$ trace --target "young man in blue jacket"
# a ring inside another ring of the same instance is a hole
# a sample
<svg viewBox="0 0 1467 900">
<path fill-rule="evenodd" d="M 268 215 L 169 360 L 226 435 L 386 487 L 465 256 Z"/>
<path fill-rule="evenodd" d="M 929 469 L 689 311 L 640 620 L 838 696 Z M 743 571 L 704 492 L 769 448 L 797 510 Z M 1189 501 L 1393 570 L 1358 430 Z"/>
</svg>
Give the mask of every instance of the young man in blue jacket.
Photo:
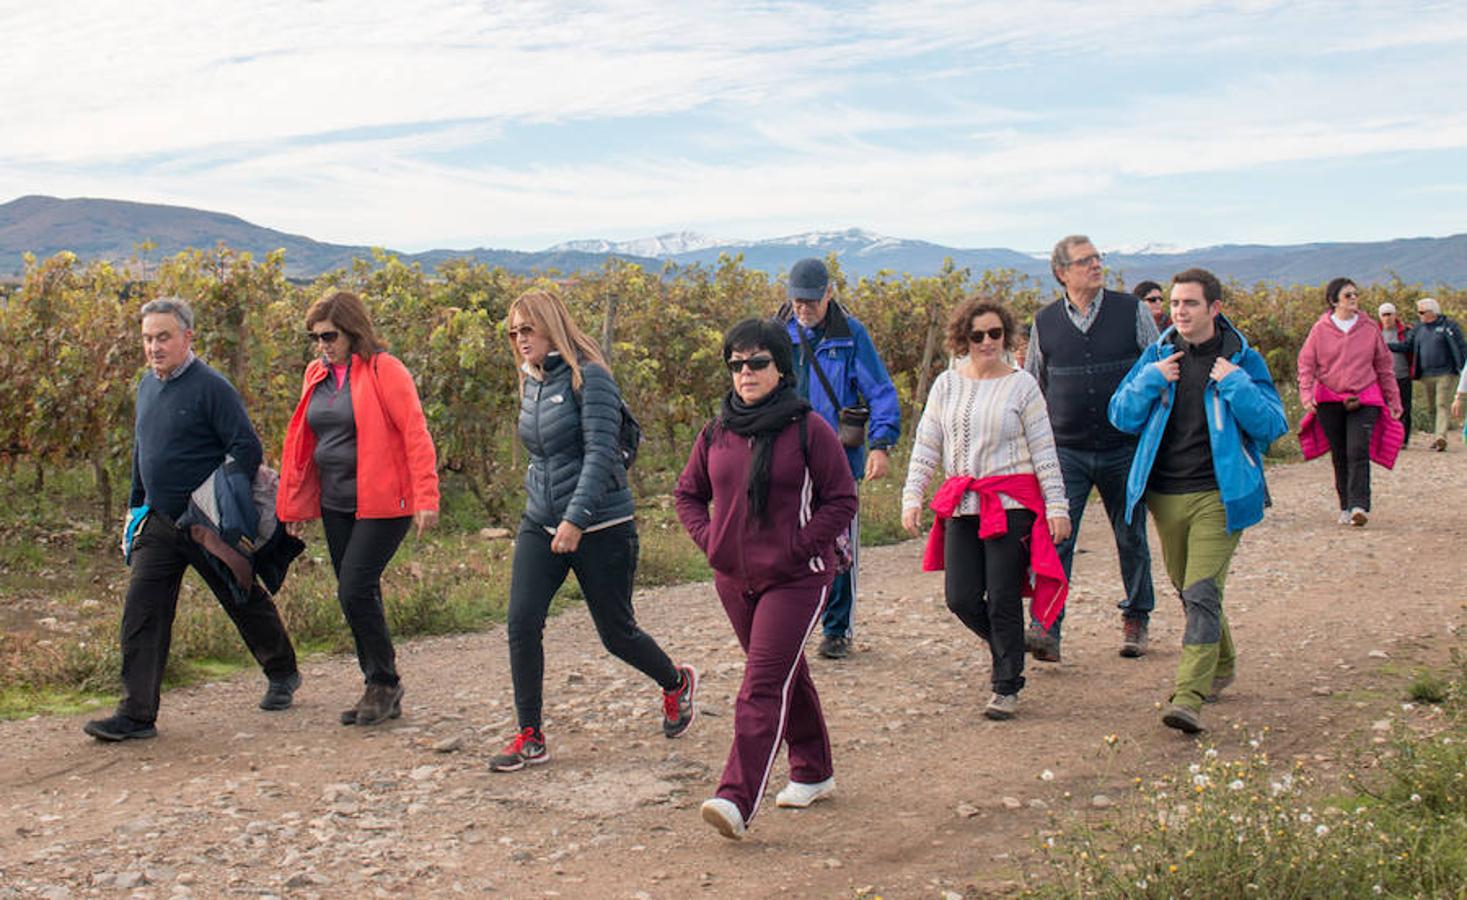
<svg viewBox="0 0 1467 900">
<path fill-rule="evenodd" d="M 1140 436 L 1127 481 L 1127 518 L 1143 498 L 1156 524 L 1168 576 L 1181 595 L 1186 617 L 1182 652 L 1163 724 L 1187 733 L 1201 732 L 1200 708 L 1235 680 L 1236 654 L 1222 606 L 1224 584 L 1231 559 L 1243 529 L 1260 521 L 1267 501 L 1262 459 L 1269 445 L 1289 430 L 1283 407 L 1264 360 L 1221 312 L 1222 287 L 1217 277 L 1204 269 L 1189 269 L 1173 277 L 1170 300 L 1172 326 L 1140 356 L 1110 399 L 1107 416 L 1117 429 Z"/>
<path fill-rule="evenodd" d="M 869 409 L 866 444 L 844 448 L 854 479 L 870 481 L 885 477 L 889 470 L 889 450 L 898 440 L 900 424 L 899 402 L 896 389 L 864 326 L 834 301 L 834 287 L 824 262 L 817 258 L 800 259 L 790 270 L 787 290 L 789 303 L 782 313 L 796 356 L 797 389 L 839 434 L 839 409 L 864 403 Z M 823 637 L 818 653 L 828 659 L 844 659 L 850 651 L 859 562 L 859 514 L 851 520 L 848 533 L 853 560 L 850 570 L 836 576 L 822 623 Z M 807 344 L 835 394 L 834 403 L 818 375 L 811 370 Z"/>
</svg>

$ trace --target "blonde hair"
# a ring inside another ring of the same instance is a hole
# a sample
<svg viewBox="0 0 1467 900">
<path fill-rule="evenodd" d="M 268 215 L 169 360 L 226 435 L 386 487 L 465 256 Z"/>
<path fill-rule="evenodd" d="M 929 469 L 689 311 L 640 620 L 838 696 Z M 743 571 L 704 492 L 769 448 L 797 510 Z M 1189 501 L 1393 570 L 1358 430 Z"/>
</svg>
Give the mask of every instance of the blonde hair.
<svg viewBox="0 0 1467 900">
<path fill-rule="evenodd" d="M 543 286 L 525 291 L 511 303 L 505 322 L 512 322 L 517 312 L 522 319 L 548 338 L 552 347 L 572 370 L 572 387 L 579 390 L 583 383 L 581 367 L 585 363 L 595 363 L 609 370 L 599 346 L 575 324 L 558 292 L 553 287 Z M 528 364 L 519 370 L 522 385 L 526 367 L 538 378 L 543 378 L 543 368 Z M 510 336 L 511 353 L 518 354 L 514 339 Z"/>
</svg>

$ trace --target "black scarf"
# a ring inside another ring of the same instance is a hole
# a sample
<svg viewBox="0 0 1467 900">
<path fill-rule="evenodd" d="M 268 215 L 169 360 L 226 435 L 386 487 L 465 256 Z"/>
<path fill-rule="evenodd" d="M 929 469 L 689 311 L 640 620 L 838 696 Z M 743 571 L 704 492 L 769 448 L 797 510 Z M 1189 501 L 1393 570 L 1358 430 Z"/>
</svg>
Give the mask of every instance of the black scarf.
<svg viewBox="0 0 1467 900">
<path fill-rule="evenodd" d="M 745 404 L 733 390 L 725 396 L 719 418 L 720 426 L 740 436 L 754 438 L 753 455 L 748 474 L 747 493 L 751 514 L 762 520 L 766 504 L 769 485 L 773 443 L 778 434 L 792 423 L 797 422 L 811 410 L 811 405 L 784 380 L 775 389 L 754 404 Z"/>
</svg>

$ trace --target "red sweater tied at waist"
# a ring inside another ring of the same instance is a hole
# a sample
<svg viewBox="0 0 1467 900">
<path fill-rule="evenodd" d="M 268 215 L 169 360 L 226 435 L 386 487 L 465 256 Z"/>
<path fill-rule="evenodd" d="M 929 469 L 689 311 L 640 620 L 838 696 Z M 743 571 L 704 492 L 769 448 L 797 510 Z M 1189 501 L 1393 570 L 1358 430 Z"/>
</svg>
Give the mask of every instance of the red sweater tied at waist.
<svg viewBox="0 0 1467 900">
<path fill-rule="evenodd" d="M 1031 614 L 1046 630 L 1057 619 L 1064 606 L 1068 591 L 1068 582 L 1049 531 L 1043 494 L 1036 475 L 1030 473 L 1021 475 L 991 476 L 979 479 L 968 476 L 955 476 L 946 480 L 937 491 L 930 505 L 936 517 L 925 548 L 922 567 L 925 572 L 944 569 L 945 523 L 959 507 L 965 494 L 972 490 L 979 496 L 979 538 L 986 539 L 1006 534 L 1009 526 L 999 493 L 1008 496 L 1036 515 L 1031 531 L 1029 571 L 1022 594 L 1033 598 Z"/>
</svg>

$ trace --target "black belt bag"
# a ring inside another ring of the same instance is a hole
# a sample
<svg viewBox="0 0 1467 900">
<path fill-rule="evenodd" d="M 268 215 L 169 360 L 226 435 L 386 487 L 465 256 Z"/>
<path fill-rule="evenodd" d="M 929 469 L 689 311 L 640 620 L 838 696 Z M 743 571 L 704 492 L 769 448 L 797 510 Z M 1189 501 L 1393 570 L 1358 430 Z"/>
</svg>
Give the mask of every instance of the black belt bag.
<svg viewBox="0 0 1467 900">
<path fill-rule="evenodd" d="M 837 436 L 844 447 L 851 448 L 861 447 L 866 442 L 867 427 L 870 417 L 869 407 L 862 405 L 842 408 L 838 412 L 839 427 Z"/>
<path fill-rule="evenodd" d="M 796 328 L 810 365 L 818 377 L 830 401 L 832 408 L 838 409 L 838 439 L 843 446 L 852 449 L 861 447 L 866 443 L 867 427 L 870 417 L 870 408 L 863 402 L 853 406 L 840 407 L 835 391 L 820 366 L 815 353 L 806 335 L 803 325 L 796 319 Z"/>
</svg>

